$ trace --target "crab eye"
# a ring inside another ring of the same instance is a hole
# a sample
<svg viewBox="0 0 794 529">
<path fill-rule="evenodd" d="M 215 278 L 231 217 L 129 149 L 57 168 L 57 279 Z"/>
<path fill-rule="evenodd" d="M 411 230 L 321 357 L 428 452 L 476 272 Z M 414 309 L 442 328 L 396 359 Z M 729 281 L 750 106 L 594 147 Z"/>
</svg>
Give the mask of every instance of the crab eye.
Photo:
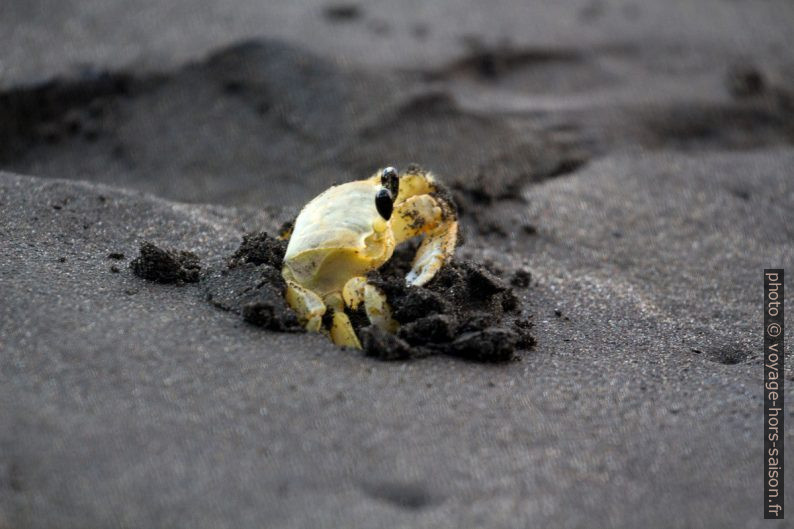
<svg viewBox="0 0 794 529">
<path fill-rule="evenodd" d="M 390 190 L 383 188 L 376 193 L 375 202 L 376 208 L 381 217 L 386 220 L 390 219 L 393 209 L 393 200 Z"/>
<path fill-rule="evenodd" d="M 397 171 L 394 167 L 387 167 L 382 170 L 381 177 L 381 185 L 385 188 L 389 190 L 393 200 L 397 197 L 399 190 L 399 177 Z"/>
</svg>

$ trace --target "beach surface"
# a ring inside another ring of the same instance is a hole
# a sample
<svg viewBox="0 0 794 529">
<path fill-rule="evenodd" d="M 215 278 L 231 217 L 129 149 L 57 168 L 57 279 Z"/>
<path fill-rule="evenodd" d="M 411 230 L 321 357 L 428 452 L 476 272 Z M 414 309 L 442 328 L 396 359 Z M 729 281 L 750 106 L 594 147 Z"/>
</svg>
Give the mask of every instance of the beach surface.
<svg viewBox="0 0 794 529">
<path fill-rule="evenodd" d="M 128 2 L 6 1 L 0 11 L 0 404 L 0 528 L 207 527 L 786 527 L 785 522 L 763 521 L 762 269 L 791 267 L 794 256 L 794 7 L 788 2 L 569 2 L 526 6 L 515 0 L 484 7 L 470 0 L 437 6 L 364 3 L 216 1 Z M 512 286 L 536 343 L 506 363 L 480 363 L 442 355 L 389 363 L 336 347 L 318 334 L 270 332 L 208 302 L 206 283 L 162 284 L 141 279 L 129 268 L 143 241 L 196 254 L 204 271 L 221 269 L 249 232 L 275 232 L 311 198 L 332 184 L 367 177 L 383 165 L 402 167 L 419 162 L 449 186 L 462 212 L 460 258 L 482 263 Z M 794 384 L 787 360 L 786 384 Z"/>
</svg>

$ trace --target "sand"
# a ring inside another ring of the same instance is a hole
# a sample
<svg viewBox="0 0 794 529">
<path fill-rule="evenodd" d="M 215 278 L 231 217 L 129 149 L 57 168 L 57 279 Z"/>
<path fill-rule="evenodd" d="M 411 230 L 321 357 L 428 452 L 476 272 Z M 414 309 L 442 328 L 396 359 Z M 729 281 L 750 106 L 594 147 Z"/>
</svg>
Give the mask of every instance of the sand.
<svg viewBox="0 0 794 529">
<path fill-rule="evenodd" d="M 794 253 L 794 89 L 790 29 L 794 17 L 789 2 L 572 3 L 523 7 L 504 1 L 486 10 L 465 2 L 410 10 L 382 2 L 355 4 L 305 2 L 216 4 L 183 0 L 165 7 L 136 2 L 9 3 L 0 23 L 0 352 L 0 527 L 760 527 L 762 523 L 761 279 L 763 267 L 790 267 Z M 310 198 L 333 183 L 366 176 L 382 165 L 404 166 L 413 161 L 433 170 L 450 186 L 460 208 L 464 241 L 457 256 L 483 265 L 510 286 L 537 342 L 506 363 L 483 363 L 443 354 L 387 362 L 332 345 L 322 336 L 269 326 L 273 291 L 256 293 L 259 306 L 238 293 L 262 263 L 228 264 L 248 232 L 276 232 Z M 170 283 L 141 279 L 130 265 L 145 241 L 198 258 L 200 279 L 191 256 Z"/>
</svg>

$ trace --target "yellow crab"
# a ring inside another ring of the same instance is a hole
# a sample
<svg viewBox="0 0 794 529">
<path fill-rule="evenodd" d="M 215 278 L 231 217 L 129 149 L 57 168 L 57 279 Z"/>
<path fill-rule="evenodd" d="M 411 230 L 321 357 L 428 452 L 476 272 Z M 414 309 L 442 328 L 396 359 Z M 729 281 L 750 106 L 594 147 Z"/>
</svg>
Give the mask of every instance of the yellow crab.
<svg viewBox="0 0 794 529">
<path fill-rule="evenodd" d="M 335 344 L 361 348 L 361 344 L 345 311 L 346 306 L 355 312 L 362 304 L 371 323 L 393 333 L 398 329 L 385 296 L 378 288 L 367 282 L 366 274 L 380 267 L 391 258 L 396 245 L 415 236 L 424 235 L 406 279 L 408 285 L 420 286 L 428 282 L 453 254 L 458 234 L 457 214 L 454 205 L 439 188 L 433 176 L 416 165 L 411 165 L 400 175 L 392 166 L 381 170 L 370 178 L 331 187 L 308 203 L 299 214 L 290 235 L 282 272 L 287 284 L 286 299 L 308 331 L 328 333 Z"/>
</svg>

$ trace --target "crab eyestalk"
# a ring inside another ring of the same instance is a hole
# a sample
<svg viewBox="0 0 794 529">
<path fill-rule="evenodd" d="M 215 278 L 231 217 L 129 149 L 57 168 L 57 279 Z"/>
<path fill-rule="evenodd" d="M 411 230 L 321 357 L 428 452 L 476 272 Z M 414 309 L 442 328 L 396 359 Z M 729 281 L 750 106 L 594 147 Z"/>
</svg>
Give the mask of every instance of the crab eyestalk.
<svg viewBox="0 0 794 529">
<path fill-rule="evenodd" d="M 375 201 L 376 208 L 379 214 L 384 220 L 388 221 L 391 217 L 393 210 L 394 198 L 389 190 L 385 188 L 381 188 L 376 194 Z"/>
<path fill-rule="evenodd" d="M 394 204 L 399 192 L 399 176 L 395 167 L 387 167 L 381 171 L 381 184 L 382 188 L 377 192 L 375 201 L 377 210 L 383 219 L 387 221 L 391 218 Z"/>
<path fill-rule="evenodd" d="M 393 200 L 395 200 L 399 192 L 399 176 L 397 170 L 393 167 L 389 166 L 382 170 L 381 175 L 381 185 L 390 192 Z"/>
</svg>

